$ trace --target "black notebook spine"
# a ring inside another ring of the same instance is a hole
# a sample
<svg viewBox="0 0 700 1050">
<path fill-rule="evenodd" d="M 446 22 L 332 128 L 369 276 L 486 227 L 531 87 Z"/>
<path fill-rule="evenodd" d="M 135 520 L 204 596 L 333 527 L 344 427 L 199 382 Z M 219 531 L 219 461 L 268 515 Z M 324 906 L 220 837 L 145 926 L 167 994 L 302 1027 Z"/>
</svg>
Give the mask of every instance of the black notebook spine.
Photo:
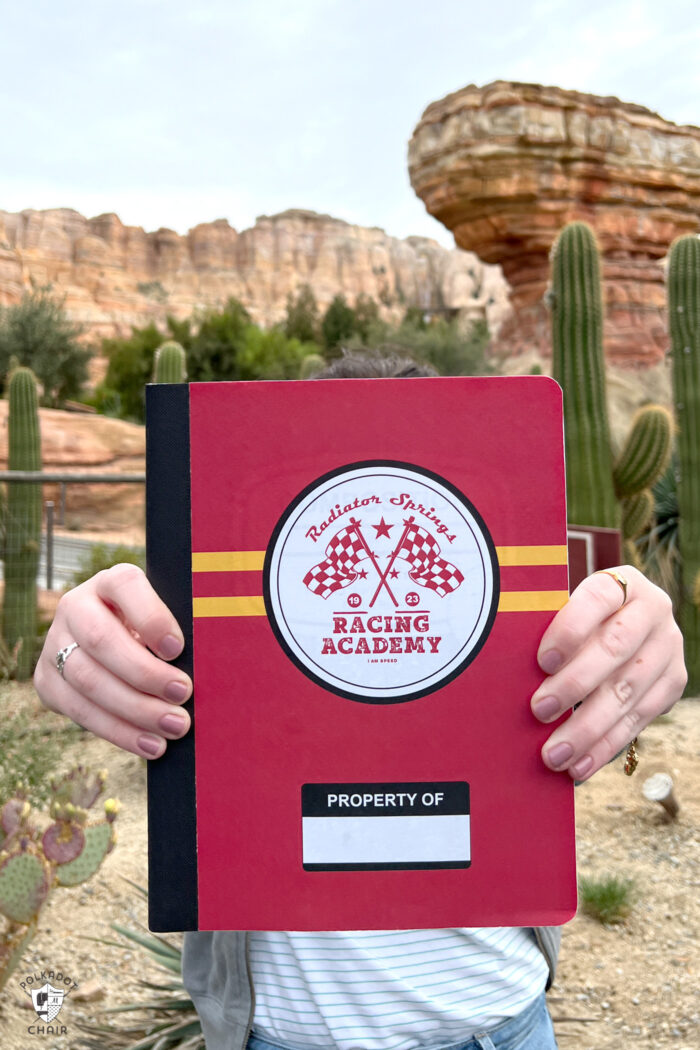
<svg viewBox="0 0 700 1050">
<path fill-rule="evenodd" d="M 193 676 L 192 598 L 191 569 L 189 389 L 187 384 L 159 384 L 146 387 L 146 561 L 148 578 L 156 591 L 177 618 L 185 638 L 184 650 L 173 664 Z M 194 724 L 194 696 L 184 705 L 192 719 L 192 729 L 183 740 L 169 742 L 164 757 L 148 763 L 149 889 L 149 927 L 156 932 L 198 929 L 198 905 Z"/>
</svg>

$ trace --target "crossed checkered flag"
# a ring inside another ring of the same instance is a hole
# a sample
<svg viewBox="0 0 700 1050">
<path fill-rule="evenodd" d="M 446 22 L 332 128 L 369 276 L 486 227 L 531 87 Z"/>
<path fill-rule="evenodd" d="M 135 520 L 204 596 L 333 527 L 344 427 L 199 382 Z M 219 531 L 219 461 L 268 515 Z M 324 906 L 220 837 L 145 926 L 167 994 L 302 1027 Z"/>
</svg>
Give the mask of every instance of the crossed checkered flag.
<svg viewBox="0 0 700 1050">
<path fill-rule="evenodd" d="M 348 586 L 356 580 L 358 575 L 354 568 L 358 562 L 368 557 L 368 552 L 360 537 L 357 525 L 353 524 L 339 531 L 329 543 L 326 549 L 326 559 L 311 568 L 303 578 L 303 582 L 312 593 L 319 595 L 325 599 L 338 590 Z"/>
<path fill-rule="evenodd" d="M 443 597 L 457 589 L 465 578 L 458 568 L 440 556 L 441 549 L 434 537 L 417 524 L 406 523 L 406 527 L 395 555 L 408 561 L 412 567 L 409 571 L 409 577 L 414 583 L 432 590 Z"/>
</svg>

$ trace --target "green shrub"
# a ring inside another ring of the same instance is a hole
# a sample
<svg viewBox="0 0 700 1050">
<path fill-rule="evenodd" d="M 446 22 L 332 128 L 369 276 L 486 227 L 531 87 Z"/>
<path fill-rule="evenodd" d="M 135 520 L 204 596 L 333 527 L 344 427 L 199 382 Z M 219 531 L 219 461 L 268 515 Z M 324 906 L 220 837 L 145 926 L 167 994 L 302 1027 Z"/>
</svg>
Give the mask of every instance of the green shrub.
<svg viewBox="0 0 700 1050">
<path fill-rule="evenodd" d="M 0 309 L 0 374 L 5 378 L 10 370 L 10 360 L 14 357 L 18 364 L 31 368 L 41 384 L 43 391 L 42 402 L 53 407 L 59 406 L 69 399 L 78 398 L 88 375 L 87 364 L 93 352 L 77 341 L 83 329 L 68 320 L 62 301 L 51 296 L 49 287 L 43 287 L 24 294 L 20 303 Z"/>
<path fill-rule="evenodd" d="M 490 342 L 488 327 L 484 321 L 476 321 L 466 329 L 457 319 L 447 320 L 440 318 L 427 323 L 420 311 L 411 308 L 398 326 L 391 326 L 377 319 L 369 325 L 367 338 L 363 340 L 356 336 L 346 343 L 350 349 L 371 349 L 383 353 L 394 353 L 400 356 L 408 356 L 418 362 L 431 366 L 442 376 L 486 375 L 492 371 L 486 355 Z"/>
<path fill-rule="evenodd" d="M 115 1007 L 103 1007 L 100 1011 L 101 1019 L 110 1014 L 134 1012 L 137 1016 L 132 1022 L 116 1026 L 113 1021 L 78 1025 L 86 1035 L 79 1043 L 80 1050 L 165 1050 L 179 1048 L 183 1050 L 206 1050 L 200 1020 L 193 1003 L 183 985 L 181 975 L 181 948 L 177 942 L 159 935 L 154 935 L 145 930 L 134 930 L 113 923 L 112 929 L 122 938 L 124 942 L 97 940 L 101 944 L 140 950 L 166 972 L 157 983 L 146 980 L 138 982 L 150 994 L 142 1000 Z M 143 898 L 147 891 L 133 883 L 129 883 Z"/>
<path fill-rule="evenodd" d="M 37 806 L 49 799 L 51 774 L 55 772 L 62 760 L 65 748 L 65 735 L 46 725 L 48 717 L 44 712 L 34 716 L 25 709 L 12 714 L 5 713 L 0 721 L 0 800 L 4 801 L 13 795 L 21 784 L 25 789 L 30 803 Z M 7 697 L 2 696 L 2 707 L 6 707 Z M 69 732 L 76 732 L 75 727 L 71 726 Z"/>
<path fill-rule="evenodd" d="M 632 881 L 614 876 L 606 876 L 598 879 L 581 877 L 579 881 L 579 907 L 586 914 L 605 924 L 620 924 L 629 916 L 632 906 L 634 885 Z"/>
<path fill-rule="evenodd" d="M 110 361 L 103 381 L 96 390 L 95 404 L 100 410 L 107 405 L 111 409 L 116 408 L 121 418 L 143 423 L 145 412 L 145 386 L 151 379 L 156 349 L 163 343 L 163 335 L 153 323 L 145 327 L 134 329 L 129 339 L 107 339 L 103 341 L 103 353 Z"/>
<path fill-rule="evenodd" d="M 314 293 L 308 284 L 302 284 L 298 290 L 296 298 L 290 293 L 287 299 L 285 320 L 283 326 L 285 334 L 288 338 L 297 339 L 303 343 L 313 342 L 318 343 L 320 336 L 320 324 L 318 307 Z"/>
<path fill-rule="evenodd" d="M 323 342 L 326 349 L 331 351 L 336 349 L 343 343 L 348 341 L 352 336 L 357 334 L 357 320 L 355 312 L 348 304 L 344 295 L 339 294 L 334 297 L 324 315 L 321 326 Z"/>
<path fill-rule="evenodd" d="M 135 548 L 119 545 L 94 544 L 86 554 L 80 559 L 80 567 L 73 577 L 71 587 L 75 587 L 89 579 L 100 571 L 121 563 L 134 564 L 145 570 L 145 551 L 141 548 Z"/>
</svg>

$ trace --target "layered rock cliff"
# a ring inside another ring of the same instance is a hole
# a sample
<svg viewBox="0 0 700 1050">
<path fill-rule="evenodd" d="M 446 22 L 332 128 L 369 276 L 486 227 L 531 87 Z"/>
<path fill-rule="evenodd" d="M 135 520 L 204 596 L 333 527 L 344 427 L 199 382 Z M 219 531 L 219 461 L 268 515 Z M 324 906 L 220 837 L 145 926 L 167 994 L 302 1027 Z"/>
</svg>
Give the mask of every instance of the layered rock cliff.
<svg viewBox="0 0 700 1050">
<path fill-rule="evenodd" d="M 411 182 L 429 212 L 453 231 L 457 244 L 488 262 L 500 264 L 512 290 L 513 316 L 499 333 L 499 343 L 507 354 L 536 348 L 548 353 L 550 323 L 542 300 L 548 280 L 548 254 L 558 232 L 568 221 L 585 220 L 594 227 L 601 247 L 607 307 L 606 348 L 609 360 L 625 365 L 658 362 L 667 346 L 662 260 L 675 236 L 700 231 L 700 128 L 674 125 L 644 107 L 609 98 L 537 85 L 498 81 L 483 87 L 470 86 L 428 106 L 416 128 L 408 150 Z"/>
<path fill-rule="evenodd" d="M 379 229 L 354 226 L 335 218 L 297 209 L 258 219 L 252 228 L 238 232 L 224 220 L 200 224 L 182 236 L 167 228 L 148 233 L 141 228 L 125 226 L 114 213 L 89 219 L 70 209 L 28 210 L 17 213 L 0 212 L 0 304 L 16 303 L 29 285 L 51 285 L 64 299 L 70 317 L 84 324 L 92 337 L 128 335 L 132 326 L 164 321 L 168 313 L 180 318 L 189 316 L 196 308 L 221 305 L 231 295 L 242 301 L 256 322 L 266 326 L 283 320 L 288 295 L 307 282 L 312 288 L 322 312 L 337 293 L 343 293 L 351 304 L 361 292 L 377 300 L 388 315 L 399 316 L 409 304 L 470 319 L 485 317 L 493 330 L 507 311 L 507 288 L 498 268 L 482 264 L 473 254 L 444 248 L 430 239 L 414 237 L 399 241 Z"/>
</svg>

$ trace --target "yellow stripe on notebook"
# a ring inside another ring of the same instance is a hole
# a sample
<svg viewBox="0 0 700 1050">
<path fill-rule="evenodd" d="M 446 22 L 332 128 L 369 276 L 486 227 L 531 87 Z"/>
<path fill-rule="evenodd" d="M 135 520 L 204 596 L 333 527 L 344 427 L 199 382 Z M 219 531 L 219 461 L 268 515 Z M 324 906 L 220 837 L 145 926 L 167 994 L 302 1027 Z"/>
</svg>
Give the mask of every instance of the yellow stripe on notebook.
<svg viewBox="0 0 700 1050">
<path fill-rule="evenodd" d="M 239 617 L 262 616 L 266 615 L 263 596 L 214 596 L 212 597 L 193 597 L 193 614 L 194 618 L 207 617 Z"/>
<path fill-rule="evenodd" d="M 551 565 L 563 565 L 567 563 L 567 545 L 546 545 L 536 546 L 500 546 L 495 549 L 500 566 L 528 566 Z"/>
<path fill-rule="evenodd" d="M 545 611 L 556 611 L 563 607 L 568 600 L 569 596 L 568 591 L 560 590 L 556 591 L 519 591 L 501 592 L 498 608 L 498 612 L 522 612 Z"/>
<path fill-rule="evenodd" d="M 192 572 L 198 572 L 260 571 L 263 567 L 265 555 L 265 551 L 226 551 L 222 552 L 192 552 Z"/>
<path fill-rule="evenodd" d="M 192 572 L 259 571 L 263 568 L 265 551 L 225 551 L 221 552 L 192 552 Z M 527 545 L 525 546 L 500 546 L 495 549 L 500 566 L 564 565 L 567 561 L 567 545 Z"/>
</svg>

